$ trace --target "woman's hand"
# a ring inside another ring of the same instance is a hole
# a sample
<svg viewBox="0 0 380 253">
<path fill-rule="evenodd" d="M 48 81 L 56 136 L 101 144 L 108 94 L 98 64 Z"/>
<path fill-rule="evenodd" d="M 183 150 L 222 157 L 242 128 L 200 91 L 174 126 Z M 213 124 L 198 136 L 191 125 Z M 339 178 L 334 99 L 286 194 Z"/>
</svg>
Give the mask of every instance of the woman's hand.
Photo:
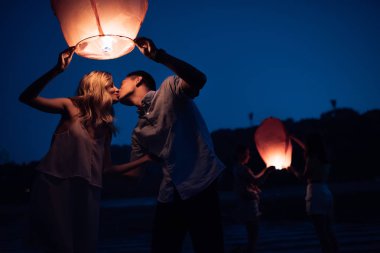
<svg viewBox="0 0 380 253">
<path fill-rule="evenodd" d="M 70 47 L 61 52 L 58 58 L 58 60 L 55 69 L 59 71 L 60 72 L 62 72 L 67 68 L 71 61 L 76 48 L 75 46 L 71 47 Z"/>
</svg>

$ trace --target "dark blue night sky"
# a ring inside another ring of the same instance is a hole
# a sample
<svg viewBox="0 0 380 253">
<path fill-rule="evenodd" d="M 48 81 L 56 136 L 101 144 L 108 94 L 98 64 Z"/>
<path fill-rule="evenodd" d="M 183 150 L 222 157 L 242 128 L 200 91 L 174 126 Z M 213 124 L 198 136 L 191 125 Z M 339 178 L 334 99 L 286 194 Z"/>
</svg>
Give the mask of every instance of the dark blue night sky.
<svg viewBox="0 0 380 253">
<path fill-rule="evenodd" d="M 254 124 L 258 124 L 266 117 L 273 116 L 283 119 L 292 118 L 296 120 L 307 118 L 318 118 L 322 113 L 331 109 L 330 100 L 336 98 L 338 107 L 349 107 L 361 113 L 371 109 L 380 109 L 380 1 L 280 0 L 190 1 L 164 0 L 151 1 L 140 34 L 153 39 L 157 46 L 199 68 L 207 74 L 208 82 L 196 101 L 211 131 L 223 128 L 240 128 L 249 126 L 248 113 L 254 112 Z M 40 112 L 18 102 L 18 96 L 23 89 L 55 64 L 59 52 L 67 47 L 57 20 L 50 7 L 50 1 L 23 0 L 2 3 L 0 14 L 2 60 L 1 65 L 0 105 L 1 123 L 0 150 L 8 152 L 10 159 L 16 162 L 27 162 L 39 159 L 47 152 L 51 136 L 59 120 L 59 116 Z M 131 53 L 119 59 L 104 61 L 89 60 L 75 55 L 72 63 L 66 71 L 51 82 L 41 95 L 49 97 L 65 97 L 73 95 L 78 82 L 84 73 L 97 69 L 112 72 L 117 86 L 128 72 L 138 69 L 144 69 L 152 73 L 159 84 L 171 72 L 164 67 L 148 60 L 136 49 Z M 115 106 L 117 117 L 117 125 L 120 131 L 113 144 L 129 144 L 131 132 L 137 119 L 136 109 L 118 104 Z"/>
</svg>

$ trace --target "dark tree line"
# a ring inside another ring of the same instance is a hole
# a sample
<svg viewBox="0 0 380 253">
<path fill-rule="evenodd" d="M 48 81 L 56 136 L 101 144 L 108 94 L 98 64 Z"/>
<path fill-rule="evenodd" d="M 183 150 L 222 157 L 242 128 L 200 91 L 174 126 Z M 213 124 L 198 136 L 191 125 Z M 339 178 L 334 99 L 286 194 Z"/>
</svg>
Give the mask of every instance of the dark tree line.
<svg viewBox="0 0 380 253">
<path fill-rule="evenodd" d="M 302 140 L 308 133 L 320 132 L 325 138 L 333 168 L 331 180 L 335 181 L 379 179 L 380 175 L 379 153 L 380 149 L 380 110 L 373 110 L 360 114 L 351 109 L 335 109 L 321 115 L 320 119 L 305 119 L 295 122 L 291 118 L 283 121 L 288 132 Z M 249 145 L 252 152 L 251 167 L 257 170 L 262 169 L 265 165 L 257 152 L 253 139 L 257 126 L 252 126 L 248 128 L 234 129 L 222 129 L 212 132 L 212 137 L 217 155 L 227 167 L 220 179 L 220 189 L 227 190 L 232 190 L 232 170 L 234 151 L 237 145 L 242 144 Z M 161 177 L 161 170 L 156 164 L 136 173 L 132 176 L 125 176 L 105 175 L 104 180 L 103 198 L 138 196 L 154 196 L 157 192 Z M 38 162 L 33 162 L 25 164 L 17 164 L 12 162 L 0 165 L 0 202 L 24 201 L 28 198 L 35 169 Z M 265 187 L 272 187 L 285 184 L 294 184 L 298 181 L 291 175 L 285 171 L 276 171 L 267 180 Z M 126 145 L 120 146 L 114 144 L 111 148 L 113 162 L 118 164 L 129 160 L 130 147 Z M 298 146 L 293 145 L 293 166 L 303 168 L 303 154 Z"/>
</svg>

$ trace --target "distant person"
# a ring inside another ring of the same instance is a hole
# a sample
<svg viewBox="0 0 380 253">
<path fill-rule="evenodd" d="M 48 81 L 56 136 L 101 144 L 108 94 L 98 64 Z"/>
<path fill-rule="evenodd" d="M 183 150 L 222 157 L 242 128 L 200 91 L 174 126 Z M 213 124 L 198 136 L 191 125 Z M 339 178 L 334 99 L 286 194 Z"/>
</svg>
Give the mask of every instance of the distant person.
<svg viewBox="0 0 380 253">
<path fill-rule="evenodd" d="M 331 167 L 328 160 L 324 143 L 321 135 L 317 134 L 310 134 L 306 139 L 305 144 L 293 136 L 292 139 L 299 144 L 304 151 L 305 163 L 305 168 L 303 172 L 300 172 L 292 167 L 287 168 L 297 177 L 306 181 L 307 185 L 306 192 L 306 211 L 310 218 L 314 226 L 317 235 L 320 241 L 321 248 L 323 253 L 334 253 L 339 252 L 338 245 L 332 226 L 333 204 L 333 197 L 327 183 Z"/>
<path fill-rule="evenodd" d="M 252 253 L 256 252 L 256 247 L 259 231 L 259 218 L 261 214 L 259 206 L 261 191 L 259 187 L 259 183 L 262 183 L 267 174 L 276 169 L 272 166 L 264 169 L 258 174 L 254 174 L 252 170 L 248 165 L 248 163 L 251 157 L 249 148 L 244 145 L 240 145 L 236 148 L 235 157 L 235 164 L 233 168 L 234 182 L 234 186 L 238 199 L 238 203 L 235 215 L 236 215 L 238 220 L 245 225 L 248 239 L 247 250 L 248 253 Z"/>
<path fill-rule="evenodd" d="M 187 63 L 172 56 L 161 49 L 157 49 L 155 45 L 149 38 L 136 38 L 135 42 L 140 51 L 150 59 L 162 64 L 172 70 L 177 75 L 168 77 L 157 91 L 154 79 L 146 71 L 136 71 L 128 74 L 122 82 L 120 90 L 120 103 L 130 106 L 136 106 L 139 117 L 137 124 L 133 132 L 132 141 L 131 162 L 148 154 L 161 161 L 163 176 L 159 192 L 152 237 L 152 253 L 168 253 L 181 252 L 186 233 L 190 235 L 195 253 L 220 253 L 224 251 L 221 217 L 216 182 L 224 167 L 215 154 L 211 137 L 204 121 L 193 100 L 199 93 L 206 81 L 206 75 Z"/>
<path fill-rule="evenodd" d="M 49 151 L 36 168 L 38 172 L 33 183 L 31 195 L 31 214 L 32 242 L 48 253 L 96 252 L 98 233 L 98 224 L 100 193 L 102 185 L 102 174 L 105 168 L 110 165 L 110 145 L 112 136 L 115 132 L 113 104 L 118 101 L 119 91 L 114 85 L 111 74 L 100 71 L 93 71 L 83 76 L 77 90 L 76 96 L 68 98 L 44 98 L 39 95 L 48 83 L 67 68 L 71 61 L 75 48 L 71 47 L 61 53 L 55 66 L 25 89 L 19 97 L 20 101 L 44 112 L 62 115 L 59 123 L 54 133 Z"/>
</svg>

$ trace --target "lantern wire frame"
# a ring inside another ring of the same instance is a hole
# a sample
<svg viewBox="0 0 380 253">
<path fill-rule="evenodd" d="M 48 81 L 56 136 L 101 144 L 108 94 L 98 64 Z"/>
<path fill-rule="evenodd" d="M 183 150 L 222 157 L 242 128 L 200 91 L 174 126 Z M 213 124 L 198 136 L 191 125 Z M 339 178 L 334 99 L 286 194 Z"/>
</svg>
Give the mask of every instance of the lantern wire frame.
<svg viewBox="0 0 380 253">
<path fill-rule="evenodd" d="M 133 39 L 129 37 L 120 35 L 108 34 L 102 35 L 96 35 L 85 38 L 79 41 L 75 46 L 75 52 L 82 57 L 99 60 L 105 60 L 118 58 L 131 52 L 135 47 L 135 43 Z"/>
</svg>

